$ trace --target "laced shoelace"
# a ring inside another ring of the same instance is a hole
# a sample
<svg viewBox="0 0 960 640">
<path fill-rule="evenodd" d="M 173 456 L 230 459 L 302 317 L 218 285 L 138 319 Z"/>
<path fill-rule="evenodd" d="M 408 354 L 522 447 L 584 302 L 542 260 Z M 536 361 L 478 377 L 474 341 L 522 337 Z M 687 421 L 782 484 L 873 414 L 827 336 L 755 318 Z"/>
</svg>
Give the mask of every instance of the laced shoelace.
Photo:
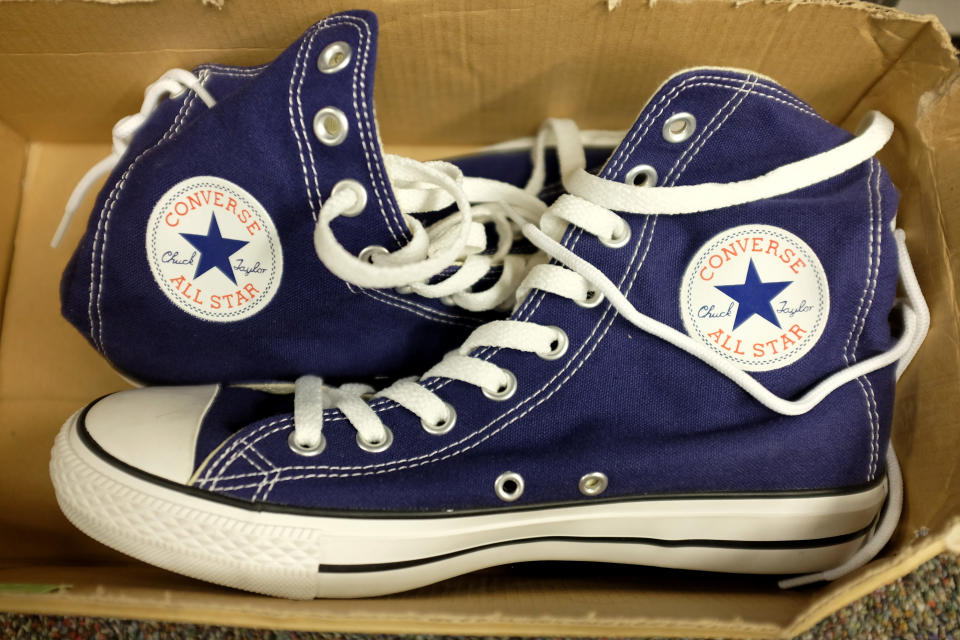
<svg viewBox="0 0 960 640">
<path fill-rule="evenodd" d="M 522 224 L 537 222 L 547 207 L 537 196 L 544 187 L 548 131 L 541 129 L 530 150 L 534 169 L 524 188 L 495 180 L 463 176 L 458 167 L 442 161 L 422 162 L 386 153 L 383 160 L 402 215 L 410 230 L 410 241 L 394 253 L 380 246 L 368 246 L 356 257 L 339 244 L 330 225 L 337 217 L 358 215 L 367 205 L 367 192 L 359 182 L 345 179 L 336 184 L 321 209 L 313 237 L 319 258 L 330 271 L 349 283 L 364 287 L 396 287 L 401 294 L 414 293 L 476 312 L 508 306 L 534 255 L 510 254 Z M 172 69 L 147 88 L 140 111 L 117 122 L 113 129 L 113 150 L 93 167 L 77 182 L 50 245 L 57 248 L 83 200 L 99 179 L 113 170 L 129 147 L 131 139 L 164 98 L 192 89 L 210 109 L 217 103 L 195 75 L 183 69 Z M 413 214 L 441 211 L 455 204 L 458 210 L 426 228 Z M 496 282 L 478 292 L 472 289 L 497 268 L 501 269 Z M 485 223 L 493 224 L 497 240 L 496 249 L 489 251 Z M 608 132 L 584 132 L 584 139 L 609 139 Z M 430 282 L 452 267 L 456 270 L 435 282 Z"/>
<path fill-rule="evenodd" d="M 907 252 L 903 231 L 896 230 L 900 276 L 907 300 L 898 300 L 904 330 L 892 348 L 827 376 L 797 399 L 780 398 L 748 374 L 691 337 L 638 311 L 603 272 L 559 243 L 568 225 L 574 225 L 613 248 L 626 245 L 631 229 L 620 213 L 646 215 L 685 215 L 770 198 L 801 189 L 840 174 L 868 160 L 887 143 L 893 132 L 893 123 L 877 111 L 866 115 L 855 138 L 833 149 L 778 168 L 758 178 L 733 183 L 649 188 L 612 182 L 586 173 L 583 150 L 574 144 L 576 127 L 571 121 L 551 120 L 544 125 L 556 133 L 567 195 L 562 196 L 541 218 L 539 227 L 527 222 L 522 233 L 536 246 L 559 264 L 535 264 L 516 291 L 518 302 L 534 289 L 569 299 L 582 306 L 594 306 L 606 299 L 626 321 L 698 358 L 742 388 L 765 407 L 784 415 L 802 415 L 843 384 L 897 362 L 896 377 L 901 374 L 918 350 L 929 328 L 929 314 Z M 456 421 L 456 410 L 419 381 L 436 377 L 456 380 L 478 387 L 492 401 L 508 400 L 517 389 L 515 374 L 471 353 L 481 348 L 518 350 L 549 359 L 562 357 L 570 343 L 562 329 L 529 321 L 499 320 L 478 327 L 457 350 L 448 355 L 418 379 L 403 379 L 372 396 L 389 399 L 419 417 L 424 430 L 434 434 L 449 431 Z M 325 408 L 338 408 L 357 433 L 357 444 L 368 451 L 384 451 L 392 444 L 393 434 L 367 402 L 371 390 L 365 387 L 363 396 L 354 389 L 331 390 L 316 376 L 303 376 L 295 382 L 294 430 L 290 434 L 291 447 L 306 455 L 316 455 L 326 446 L 322 431 Z M 899 518 L 902 481 L 891 446 L 887 463 L 891 497 L 873 538 L 840 568 L 783 582 L 784 587 L 838 577 L 866 563 L 887 542 Z"/>
</svg>

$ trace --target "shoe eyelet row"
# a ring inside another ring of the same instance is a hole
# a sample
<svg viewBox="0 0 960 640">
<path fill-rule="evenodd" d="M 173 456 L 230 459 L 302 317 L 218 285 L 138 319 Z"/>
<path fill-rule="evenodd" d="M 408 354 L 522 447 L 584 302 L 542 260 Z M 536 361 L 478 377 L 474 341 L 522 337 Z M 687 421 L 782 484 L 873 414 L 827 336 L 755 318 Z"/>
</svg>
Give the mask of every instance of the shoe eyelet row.
<svg viewBox="0 0 960 640">
<path fill-rule="evenodd" d="M 320 142 L 328 146 L 335 146 L 341 144 L 347 137 L 349 130 L 349 123 L 343 111 L 335 107 L 329 106 L 321 109 L 315 114 L 313 122 L 313 130 L 315 135 Z M 352 47 L 344 41 L 337 41 L 326 46 L 320 54 L 317 60 L 317 66 L 320 72 L 327 74 L 333 74 L 346 68 L 352 60 Z"/>
</svg>

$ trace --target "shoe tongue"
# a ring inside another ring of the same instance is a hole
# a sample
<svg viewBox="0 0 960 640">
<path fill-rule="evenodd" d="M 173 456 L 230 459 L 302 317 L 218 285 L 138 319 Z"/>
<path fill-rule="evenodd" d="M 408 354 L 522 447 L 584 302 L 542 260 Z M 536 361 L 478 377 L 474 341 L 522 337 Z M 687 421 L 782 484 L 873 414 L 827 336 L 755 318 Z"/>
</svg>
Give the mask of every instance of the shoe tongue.
<svg viewBox="0 0 960 640">
<path fill-rule="evenodd" d="M 222 136 L 222 161 L 215 174 L 237 182 L 261 201 L 280 226 L 309 227 L 309 238 L 321 207 L 339 182 L 349 178 L 362 184 L 368 196 L 365 211 L 354 217 L 341 216 L 331 224 L 339 241 L 354 254 L 370 245 L 381 245 L 393 251 L 409 238 L 385 169 L 373 102 L 378 26 L 376 15 L 366 11 L 351 11 L 337 14 L 315 24 L 242 88 L 221 101 L 209 115 L 215 116 Z"/>
<path fill-rule="evenodd" d="M 714 182 L 724 183 L 757 177 L 778 167 L 832 148 L 849 139 L 849 134 L 825 121 L 807 104 L 770 79 L 752 72 L 718 68 L 696 68 L 677 73 L 666 81 L 651 98 L 601 172 L 602 177 L 616 181 L 634 181 L 656 173 L 656 186 L 687 185 Z"/>
</svg>

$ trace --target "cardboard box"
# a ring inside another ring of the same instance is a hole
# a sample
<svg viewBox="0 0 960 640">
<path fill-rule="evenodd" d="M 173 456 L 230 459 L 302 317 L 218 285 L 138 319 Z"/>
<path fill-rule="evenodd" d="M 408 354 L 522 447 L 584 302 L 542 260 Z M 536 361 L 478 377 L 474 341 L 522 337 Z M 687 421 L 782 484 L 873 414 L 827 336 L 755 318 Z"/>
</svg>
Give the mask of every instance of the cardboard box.
<svg viewBox="0 0 960 640">
<path fill-rule="evenodd" d="M 750 68 L 774 77 L 838 125 L 852 128 L 867 109 L 879 109 L 896 121 L 897 131 L 880 157 L 902 194 L 900 217 L 933 319 L 929 338 L 898 387 L 894 439 L 906 478 L 906 505 L 898 531 L 881 558 L 837 583 L 779 592 L 773 579 L 588 564 L 535 564 L 492 569 L 398 596 L 354 601 L 289 602 L 223 589 L 137 564 L 88 539 L 68 524 L 57 508 L 46 469 L 53 437 L 66 417 L 93 398 L 126 385 L 58 314 L 58 277 L 84 226 L 77 222 L 59 250 L 47 247 L 71 188 L 86 169 L 109 151 L 109 129 L 117 119 L 138 109 L 143 88 L 167 69 L 212 61 L 242 65 L 269 61 L 316 19 L 353 6 L 339 1 L 184 0 L 116 5 L 42 1 L 0 3 L 0 294 L 4 301 L 0 347 L 0 582 L 69 583 L 73 588 L 49 595 L 0 595 L 0 610 L 52 614 L 80 614 L 333 631 L 475 634 L 793 636 L 840 607 L 949 548 L 960 552 L 960 168 L 960 70 L 947 35 L 936 21 L 853 1 L 791 0 L 554 0 L 447 2 L 424 0 L 367 0 L 383 21 L 376 96 L 383 137 L 391 151 L 427 158 L 530 133 L 546 115 L 573 117 L 585 128 L 626 129 L 660 81 L 681 68 L 703 64 Z"/>
</svg>

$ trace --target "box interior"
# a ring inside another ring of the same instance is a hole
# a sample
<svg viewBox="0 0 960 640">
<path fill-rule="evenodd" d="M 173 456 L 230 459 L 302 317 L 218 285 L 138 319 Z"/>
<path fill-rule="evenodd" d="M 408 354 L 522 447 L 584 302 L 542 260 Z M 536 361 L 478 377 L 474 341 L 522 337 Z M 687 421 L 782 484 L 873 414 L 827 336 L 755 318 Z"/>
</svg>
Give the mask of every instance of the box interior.
<svg viewBox="0 0 960 640">
<path fill-rule="evenodd" d="M 0 345 L 0 562 L 0 582 L 70 583 L 74 589 L 47 596 L 0 598 L 0 609 L 38 612 L 113 615 L 334 631 L 551 634 L 646 633 L 767 637 L 791 634 L 943 549 L 960 506 L 960 319 L 957 280 L 960 268 L 960 73 L 950 40 L 936 21 L 856 2 L 680 0 L 605 2 L 577 0 L 479 1 L 367 0 L 382 20 L 375 92 L 381 133 L 388 149 L 425 160 L 532 133 L 547 116 L 572 117 L 585 129 L 626 129 L 660 82 L 679 69 L 700 65 L 742 67 L 769 75 L 806 100 L 831 121 L 852 130 L 866 109 L 879 109 L 895 121 L 897 133 L 879 156 L 902 194 L 899 215 L 933 320 L 926 343 L 898 386 L 893 440 L 907 479 L 904 514 L 896 535 L 879 560 L 837 583 L 781 592 L 773 579 L 590 564 L 542 563 L 495 568 L 398 596 L 354 601 L 287 602 L 221 589 L 138 564 L 88 539 L 68 524 L 57 508 L 46 468 L 54 435 L 68 415 L 97 396 L 128 386 L 59 315 L 58 279 L 85 226 L 77 221 L 58 250 L 48 246 L 70 192 L 82 173 L 110 150 L 110 128 L 117 119 L 139 109 L 143 88 L 167 69 L 204 63 L 253 64 L 269 61 L 314 21 L 353 6 L 337 2 L 264 3 L 257 0 L 226 0 L 221 9 L 195 0 L 115 5 L 43 1 L 0 3 L 0 87 L 0 116 L 0 295 L 4 301 Z M 91 210 L 92 194 L 81 208 L 81 218 Z"/>
</svg>

